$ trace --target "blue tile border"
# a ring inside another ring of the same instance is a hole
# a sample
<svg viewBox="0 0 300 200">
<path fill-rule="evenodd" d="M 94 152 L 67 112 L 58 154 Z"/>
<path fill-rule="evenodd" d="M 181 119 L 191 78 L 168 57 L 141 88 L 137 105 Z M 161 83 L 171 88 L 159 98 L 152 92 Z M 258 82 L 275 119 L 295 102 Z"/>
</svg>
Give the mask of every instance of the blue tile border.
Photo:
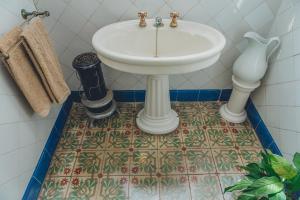
<svg viewBox="0 0 300 200">
<path fill-rule="evenodd" d="M 22 199 L 25 200 L 33 200 L 38 198 L 38 195 L 45 177 L 53 155 L 62 132 L 69 113 L 71 109 L 73 102 L 80 102 L 80 91 L 72 91 L 71 95 L 63 105 L 60 111 L 41 155 L 39 159 L 38 163 L 28 184 Z M 217 89 L 210 89 L 208 90 L 170 90 L 170 97 L 171 101 L 228 101 L 230 97 L 232 90 L 230 89 L 225 89 L 221 90 Z M 250 121 L 254 129 L 262 144 L 265 149 L 269 149 L 275 154 L 282 155 L 278 147 L 275 142 L 256 109 L 251 99 L 249 99 L 246 106 L 246 110 Z M 145 99 L 145 90 L 116 90 L 114 93 L 114 97 L 116 101 L 123 102 L 143 102 Z"/>
<path fill-rule="evenodd" d="M 222 90 L 216 89 L 208 89 L 206 90 L 170 90 L 170 97 L 171 101 L 215 101 L 220 100 L 224 101 L 228 100 L 231 93 L 231 89 L 226 89 Z M 116 101 L 123 102 L 144 102 L 145 98 L 145 90 L 115 90 L 114 93 L 114 97 Z"/>
<path fill-rule="evenodd" d="M 68 98 L 64 104 L 63 104 L 61 109 L 56 120 L 42 152 L 39 159 L 36 167 L 31 178 L 30 179 L 26 189 L 22 198 L 22 200 L 33 200 L 38 199 L 38 195 L 50 164 L 52 157 L 53 156 L 60 137 L 62 132 L 69 113 L 71 109 L 73 103 L 79 95 L 78 96 L 77 92 L 72 92 L 72 93 Z"/>
<path fill-rule="evenodd" d="M 224 90 L 216 89 L 207 89 L 205 90 L 170 90 L 170 97 L 171 101 L 218 101 L 216 100 L 226 101 L 228 100 L 231 93 L 231 89 L 222 89 Z M 145 100 L 145 94 L 146 94 L 145 90 L 116 90 L 112 92 L 115 94 L 114 95 L 114 99 L 119 102 L 144 102 Z M 72 92 L 74 95 L 74 101 L 76 102 L 80 102 L 80 93 L 79 91 L 76 91 Z"/>
<path fill-rule="evenodd" d="M 264 122 L 260 116 L 253 103 L 250 97 L 247 103 L 246 108 L 246 109 L 248 117 L 261 143 L 265 149 L 269 149 L 274 153 L 278 155 L 282 155 L 271 134 L 268 130 Z"/>
</svg>

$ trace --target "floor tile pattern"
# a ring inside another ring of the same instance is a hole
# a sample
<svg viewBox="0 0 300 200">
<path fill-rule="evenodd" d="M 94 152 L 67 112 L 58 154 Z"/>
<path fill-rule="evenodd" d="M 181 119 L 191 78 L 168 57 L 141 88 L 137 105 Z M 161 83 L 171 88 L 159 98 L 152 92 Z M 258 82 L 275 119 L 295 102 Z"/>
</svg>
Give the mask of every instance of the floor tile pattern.
<svg viewBox="0 0 300 200">
<path fill-rule="evenodd" d="M 239 180 L 244 173 L 239 166 L 258 160 L 262 147 L 249 121 L 239 124 L 228 123 L 221 118 L 218 111 L 223 102 L 183 102 L 171 104 L 180 116 L 180 125 L 175 131 L 167 135 L 150 135 L 143 132 L 136 127 L 135 120 L 136 115 L 143 105 L 135 103 L 119 103 L 120 113 L 101 121 L 96 121 L 91 127 L 83 107 L 78 103 L 74 103 L 46 177 L 39 196 L 39 200 L 58 199 L 79 199 L 120 200 L 124 199 L 165 200 L 183 199 L 204 200 L 221 200 L 234 199 L 234 195 L 229 194 L 223 195 L 224 188 Z"/>
</svg>

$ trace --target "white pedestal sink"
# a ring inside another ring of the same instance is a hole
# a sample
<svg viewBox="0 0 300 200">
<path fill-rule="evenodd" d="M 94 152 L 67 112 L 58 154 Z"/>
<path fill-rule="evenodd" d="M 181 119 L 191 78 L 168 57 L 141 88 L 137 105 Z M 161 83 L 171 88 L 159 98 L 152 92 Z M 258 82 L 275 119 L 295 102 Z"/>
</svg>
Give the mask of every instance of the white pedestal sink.
<svg viewBox="0 0 300 200">
<path fill-rule="evenodd" d="M 178 21 L 178 27 L 174 28 L 169 27 L 170 20 L 163 19 L 164 26 L 157 28 L 153 26 L 154 20 L 147 20 L 148 27 L 140 28 L 138 20 L 127 21 L 113 24 L 103 27 L 94 34 L 92 42 L 95 49 L 101 61 L 108 66 L 121 71 L 132 73 L 148 75 L 145 106 L 139 113 L 136 120 L 138 127 L 145 132 L 153 134 L 164 134 L 169 133 L 176 129 L 179 123 L 179 119 L 177 114 L 171 107 L 169 93 L 169 84 L 168 75 L 192 72 L 206 68 L 215 63 L 219 58 L 226 41 L 223 35 L 218 31 L 208 26 L 194 22 L 184 21 Z"/>
</svg>

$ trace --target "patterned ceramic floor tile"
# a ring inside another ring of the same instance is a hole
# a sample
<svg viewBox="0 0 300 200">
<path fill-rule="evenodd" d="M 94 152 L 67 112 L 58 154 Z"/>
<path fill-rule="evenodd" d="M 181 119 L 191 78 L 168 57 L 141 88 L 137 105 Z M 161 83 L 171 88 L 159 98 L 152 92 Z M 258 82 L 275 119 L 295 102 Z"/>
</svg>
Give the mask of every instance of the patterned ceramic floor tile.
<svg viewBox="0 0 300 200">
<path fill-rule="evenodd" d="M 159 179 L 155 176 L 131 176 L 130 179 L 129 195 L 131 200 L 155 200 L 159 199 Z"/>
<path fill-rule="evenodd" d="M 53 177 L 51 178 L 46 178 L 41 189 L 40 195 L 38 199 L 41 200 L 62 199 L 64 199 L 65 195 L 67 192 L 68 186 L 70 183 L 70 177 Z"/>
<path fill-rule="evenodd" d="M 130 168 L 130 174 L 133 175 L 137 175 L 135 174 L 142 175 L 155 175 L 157 172 L 158 165 L 157 158 L 157 150 L 137 150 L 133 152 L 132 160 Z"/>
<path fill-rule="evenodd" d="M 108 138 L 106 145 L 106 149 L 128 149 L 131 147 L 132 139 L 132 130 L 130 129 L 124 129 L 126 130 L 119 129 L 116 129 L 109 131 L 109 135 L 107 132 Z"/>
<path fill-rule="evenodd" d="M 98 150 L 102 150 L 105 148 L 106 142 L 106 141 L 109 136 L 108 132 L 102 129 L 98 130 L 90 130 L 90 129 L 86 131 L 83 137 L 81 147 L 84 150 L 91 150 L 95 151 Z"/>
<path fill-rule="evenodd" d="M 145 133 L 137 128 L 135 118 L 138 112 L 143 108 L 143 104 L 137 103 L 118 103 L 120 113 L 103 120 L 97 120 L 91 123 L 88 118 L 83 107 L 80 103 L 74 103 L 66 123 L 60 140 L 49 168 L 38 199 L 48 200 L 53 199 L 72 199 L 121 200 L 125 199 L 158 200 L 174 199 L 213 200 L 233 199 L 232 194 L 226 194 L 223 198 L 222 189 L 238 180 L 242 172 L 239 166 L 258 160 L 261 149 L 261 145 L 253 129 L 248 120 L 241 124 L 235 124 L 224 121 L 219 114 L 219 109 L 223 102 L 177 102 L 172 104 L 172 108 L 178 112 L 180 119 L 179 127 L 172 133 L 165 135 L 152 135 Z"/>
<path fill-rule="evenodd" d="M 129 165 L 131 156 L 131 152 L 127 151 L 106 151 L 105 154 L 103 168 L 103 172 L 104 174 L 113 175 L 124 175 L 129 173 Z"/>
<path fill-rule="evenodd" d="M 239 128 L 243 128 L 243 129 L 245 128 L 252 129 L 252 126 L 248 118 L 245 122 L 237 124 L 230 122 L 226 122 L 228 127 L 230 128 L 234 128 L 238 129 Z"/>
<path fill-rule="evenodd" d="M 206 135 L 205 130 L 197 128 L 192 128 L 188 129 L 184 128 L 182 131 L 183 142 L 184 142 L 185 147 L 190 148 L 209 148 L 209 142 Z"/>
<path fill-rule="evenodd" d="M 179 130 L 177 128 L 176 130 L 169 134 L 159 136 L 158 139 L 158 149 L 162 150 L 165 149 L 180 149 L 182 145 L 181 135 Z"/>
<path fill-rule="evenodd" d="M 222 188 L 223 193 L 225 189 L 225 188 L 231 186 L 236 183 L 242 179 L 243 175 L 239 174 L 220 174 L 220 176 L 219 177 Z M 226 193 L 224 196 L 225 200 L 230 200 L 237 199 L 238 195 L 237 191 L 232 193 Z"/>
<path fill-rule="evenodd" d="M 160 199 L 167 200 L 187 200 L 191 199 L 190 190 L 189 185 L 188 176 L 184 175 L 179 175 L 181 176 L 164 176 L 160 178 Z"/>
<path fill-rule="evenodd" d="M 190 174 L 199 174 L 212 173 L 216 173 L 216 168 L 215 166 L 213 157 L 210 149 L 200 149 L 198 150 L 187 150 L 186 154 L 187 166 L 189 175 Z"/>
<path fill-rule="evenodd" d="M 147 134 L 140 130 L 135 129 L 133 134 L 132 145 L 133 148 L 144 149 L 157 149 L 158 141 L 158 136 L 154 135 Z"/>
<path fill-rule="evenodd" d="M 110 124 L 110 128 L 113 129 L 117 129 L 132 130 L 132 129 L 134 125 L 135 121 L 133 117 L 132 113 L 124 113 L 126 114 L 118 115 L 113 115 L 110 120 L 111 120 Z"/>
<path fill-rule="evenodd" d="M 218 177 L 217 175 L 190 175 L 189 178 L 191 190 L 192 199 L 203 200 L 223 200 L 222 190 L 221 189 Z"/>
<path fill-rule="evenodd" d="M 89 151 L 83 150 L 79 152 L 77 156 L 75 165 L 73 169 L 73 175 L 78 176 L 84 176 L 89 177 L 94 175 L 100 173 L 102 163 L 103 163 L 104 156 L 103 152 L 99 151 Z"/>
<path fill-rule="evenodd" d="M 109 177 L 104 177 L 102 178 L 99 186 L 98 187 L 99 190 L 97 195 L 97 199 L 102 200 L 124 200 L 128 199 L 128 190 L 129 180 L 129 176 L 107 176 Z"/>
<path fill-rule="evenodd" d="M 209 138 L 210 146 L 210 147 L 214 149 L 227 148 L 231 148 L 235 145 L 234 144 L 231 132 L 226 127 L 224 128 L 209 128 L 206 130 L 208 138 Z"/>
<path fill-rule="evenodd" d="M 241 149 L 240 152 L 241 157 L 244 165 L 245 165 L 252 162 L 258 162 L 262 159 L 261 158 L 260 152 L 262 151 L 262 149 L 258 149 L 258 148 L 253 149 L 247 148 L 249 149 Z"/>
<path fill-rule="evenodd" d="M 98 120 L 94 120 L 90 127 L 91 128 L 94 130 L 99 130 L 97 129 L 103 130 L 110 129 L 110 127 L 111 119 L 109 118 L 105 118 L 107 119 Z"/>
<path fill-rule="evenodd" d="M 162 174 L 166 175 L 171 174 L 186 174 L 187 171 L 186 166 L 184 155 L 185 154 L 181 151 L 179 150 L 173 151 L 175 150 L 170 150 L 168 151 L 160 151 L 158 152 L 159 166 L 159 170 Z"/>
<path fill-rule="evenodd" d="M 51 162 L 50 166 L 48 170 L 48 175 L 53 176 L 70 176 L 72 172 L 76 158 L 76 152 L 74 151 L 68 151 L 64 152 L 56 152 Z"/>
<path fill-rule="evenodd" d="M 56 152 L 57 151 L 69 151 L 76 150 L 80 145 L 82 137 L 84 132 L 81 130 L 68 130 L 63 133 L 59 142 L 57 146 Z"/>
<path fill-rule="evenodd" d="M 80 106 L 82 105 L 78 103 L 74 103 L 71 110 L 67 121 L 65 125 L 65 129 L 68 130 L 68 129 L 77 130 L 84 130 L 86 127 L 88 122 L 88 118 L 86 114 L 85 115 L 84 107 Z"/>
<path fill-rule="evenodd" d="M 241 148 L 262 148 L 260 143 L 253 129 L 245 128 L 232 128 L 231 131 L 233 134 L 234 139 L 238 147 L 239 146 Z"/>
<path fill-rule="evenodd" d="M 180 116 L 180 127 L 183 128 L 192 128 L 197 127 L 205 125 L 204 124 L 202 120 L 201 116 L 195 114 L 187 113 L 184 115 Z"/>
<path fill-rule="evenodd" d="M 72 177 L 70 181 L 68 192 L 65 198 L 66 199 L 70 200 L 79 199 L 87 199 L 94 200 L 97 198 L 96 195 L 97 188 L 99 184 L 98 180 L 97 178 L 85 177 Z"/>
<path fill-rule="evenodd" d="M 242 166 L 242 162 L 240 158 L 239 153 L 237 150 L 233 149 L 214 149 L 212 150 L 216 166 L 219 173 L 239 173 L 241 172 L 241 168 L 240 170 L 239 166 Z"/>
</svg>

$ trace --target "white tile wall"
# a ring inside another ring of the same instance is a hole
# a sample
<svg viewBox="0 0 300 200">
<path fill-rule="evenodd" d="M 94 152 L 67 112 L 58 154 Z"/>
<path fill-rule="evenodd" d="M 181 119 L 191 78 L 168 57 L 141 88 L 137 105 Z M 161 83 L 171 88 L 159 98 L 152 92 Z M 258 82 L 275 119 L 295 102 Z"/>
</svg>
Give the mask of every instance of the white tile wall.
<svg viewBox="0 0 300 200">
<path fill-rule="evenodd" d="M 53 109 L 49 117 L 45 119 L 41 119 L 37 116 L 33 114 L 5 68 L 1 63 L 0 66 L 0 200 L 14 200 L 21 199 L 23 192 L 34 169 L 45 142 L 50 132 L 59 109 L 58 107 Z M 31 0 L 0 0 L 0 36 L 11 29 L 13 26 L 23 22 L 20 16 L 20 11 L 23 7 L 29 10 L 35 10 L 34 6 Z"/>
<path fill-rule="evenodd" d="M 292 156 L 296 151 L 300 152 L 300 104 L 300 40 L 300 28 L 299 24 L 300 18 L 300 0 L 284 0 L 276 16 L 270 31 L 269 36 L 279 35 L 282 41 L 281 48 L 277 56 L 274 57 L 265 77 L 261 88 L 255 92 L 253 96 L 254 102 L 272 134 L 279 145 L 279 147 L 287 158 L 292 158 Z"/>
<path fill-rule="evenodd" d="M 105 25 L 121 20 L 136 19 L 138 10 L 148 10 L 150 17 L 158 15 L 169 17 L 169 12 L 174 10 L 179 11 L 183 19 L 195 21 L 208 24 L 222 31 L 227 39 L 226 49 L 219 62 L 211 69 L 207 69 L 197 73 L 191 74 L 171 76 L 170 81 L 171 88 L 176 89 L 195 89 L 226 88 L 231 87 L 231 67 L 233 62 L 243 49 L 245 45 L 242 39 L 244 33 L 251 30 L 256 31 L 264 35 L 268 32 L 279 7 L 281 0 L 173 0 L 91 0 L 87 1 L 81 0 L 38 0 L 38 7 L 42 10 L 46 9 L 51 12 L 51 16 L 47 21 L 48 28 L 55 43 L 55 46 L 60 54 L 60 59 L 64 66 L 68 70 L 64 70 L 68 83 L 72 89 L 77 90 L 80 85 L 73 70 L 71 64 L 74 57 L 81 52 L 92 50 L 91 41 L 92 36 L 95 31 Z M 121 73 L 111 69 L 104 67 L 104 73 L 107 85 L 113 89 L 145 89 L 145 76 L 139 76 L 131 74 Z"/>
<path fill-rule="evenodd" d="M 254 30 L 264 35 L 268 32 L 275 16 L 278 16 L 272 31 L 278 30 L 286 41 L 287 45 L 292 45 L 297 38 L 293 37 L 298 31 L 290 31 L 300 26 L 300 18 L 296 11 L 297 6 L 292 3 L 284 3 L 280 11 L 280 15 L 276 15 L 281 0 L 154 0 L 35 0 L 41 10 L 49 10 L 51 14 L 45 21 L 63 66 L 63 72 L 73 90 L 78 90 L 79 83 L 71 66 L 72 59 L 79 53 L 92 50 L 91 37 L 96 30 L 107 24 L 122 20 L 135 19 L 138 10 L 148 10 L 151 16 L 159 15 L 168 17 L 170 11 L 176 10 L 181 13 L 182 18 L 208 24 L 222 31 L 227 39 L 226 49 L 219 62 L 211 68 L 196 73 L 172 76 L 170 82 L 173 89 L 225 88 L 231 87 L 231 66 L 234 59 L 238 56 L 245 46 L 241 36 L 247 31 Z M 26 103 L 3 66 L 1 64 L 0 69 L 0 193 L 0 199 L 11 200 L 20 199 L 28 180 L 31 175 L 42 148 L 53 124 L 58 108 L 53 109 L 51 116 L 45 119 L 41 119 L 30 112 Z M 0 35 L 8 31 L 13 26 L 22 22 L 19 13 L 21 8 L 34 9 L 33 3 L 29 0 L 0 0 Z M 104 67 L 103 69 L 108 87 L 115 89 L 145 89 L 145 76 L 123 73 Z M 280 126 L 286 128 L 282 129 L 274 125 L 274 130 L 279 130 L 280 140 L 286 137 L 280 137 L 290 133 L 281 131 L 286 130 L 296 133 L 295 130 L 299 130 L 299 125 L 286 122 L 282 120 L 290 115 L 299 117 L 300 109 L 284 109 L 295 107 L 278 105 L 265 106 L 262 102 L 259 110 L 271 110 L 275 114 L 282 113 L 282 117 L 269 117 L 269 122 L 279 121 Z M 295 56 L 300 47 L 295 45 L 293 50 L 284 47 L 280 55 L 280 59 L 294 57 L 294 63 L 299 63 L 300 59 Z M 290 22 L 291 18 L 296 20 L 288 25 L 282 25 L 279 20 Z M 274 85 L 278 81 L 286 81 L 287 77 L 273 80 Z M 266 84 L 264 92 L 269 93 L 273 91 Z M 299 81 L 300 70 L 294 69 L 297 76 Z M 290 15 L 287 11 L 293 11 L 294 15 Z M 291 140 L 297 138 L 294 134 Z M 263 96 L 260 101 L 265 102 Z M 285 91 L 285 86 L 280 89 Z M 299 87 L 295 83 L 293 87 Z M 299 100 L 299 95 L 295 98 Z M 266 117 L 271 112 L 267 112 Z M 281 19 L 281 15 L 285 17 Z"/>
</svg>

